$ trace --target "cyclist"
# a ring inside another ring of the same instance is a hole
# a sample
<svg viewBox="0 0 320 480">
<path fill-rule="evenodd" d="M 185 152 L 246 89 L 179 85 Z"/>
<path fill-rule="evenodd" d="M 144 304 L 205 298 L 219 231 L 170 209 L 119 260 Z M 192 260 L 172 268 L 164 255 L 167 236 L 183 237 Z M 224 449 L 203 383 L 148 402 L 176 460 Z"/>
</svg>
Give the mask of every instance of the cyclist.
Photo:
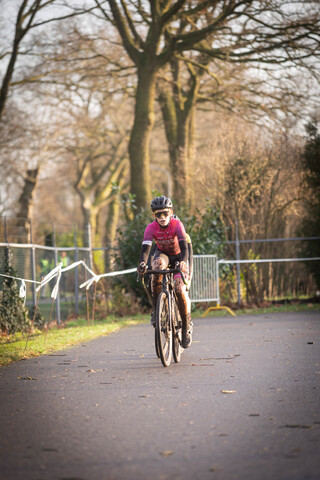
<svg viewBox="0 0 320 480">
<path fill-rule="evenodd" d="M 188 277 L 189 272 L 188 263 L 188 249 L 187 236 L 184 226 L 181 221 L 173 216 L 173 205 L 171 199 L 163 196 L 153 198 L 150 206 L 154 216 L 154 221 L 147 226 L 144 233 L 138 269 L 138 274 L 143 275 L 146 273 L 148 260 L 150 253 L 153 240 L 157 243 L 152 261 L 152 269 L 157 270 L 164 270 L 170 265 L 174 267 L 176 262 L 179 262 L 180 270 Z M 182 347 L 187 348 L 191 345 L 192 339 L 192 327 L 191 316 L 189 312 L 189 301 L 185 285 L 182 280 L 181 274 L 176 274 L 174 278 L 175 290 L 178 302 L 178 306 L 182 321 Z M 155 314 L 158 296 L 161 291 L 161 275 L 152 275 L 151 288 L 153 299 L 153 310 L 151 318 L 152 325 L 155 326 Z"/>
</svg>

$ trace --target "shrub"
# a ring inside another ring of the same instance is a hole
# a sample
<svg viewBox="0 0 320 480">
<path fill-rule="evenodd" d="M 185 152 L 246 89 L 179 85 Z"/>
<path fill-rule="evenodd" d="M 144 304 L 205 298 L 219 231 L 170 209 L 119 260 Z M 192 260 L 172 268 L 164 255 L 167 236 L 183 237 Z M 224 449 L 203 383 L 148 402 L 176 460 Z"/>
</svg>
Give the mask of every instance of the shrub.
<svg viewBox="0 0 320 480">
<path fill-rule="evenodd" d="M 28 317 L 28 312 L 21 298 L 20 298 L 16 279 L 5 277 L 3 283 L 3 289 L 0 304 L 0 327 L 2 331 L 8 334 L 12 334 L 18 332 L 25 331 L 32 325 Z M 11 264 L 11 254 L 8 248 L 5 255 L 5 274 L 13 277 L 17 276 L 15 271 Z"/>
<path fill-rule="evenodd" d="M 29 308 L 28 313 L 30 320 L 34 322 L 33 323 L 34 327 L 39 329 L 42 330 L 45 324 L 45 320 L 40 310 L 37 308 L 35 315 L 34 314 L 36 307 L 33 306 Z"/>
<path fill-rule="evenodd" d="M 119 254 L 116 259 L 119 269 L 126 269 L 138 266 L 142 240 L 146 226 L 152 221 L 151 211 L 145 209 L 135 210 L 135 216 L 131 218 L 127 218 L 127 223 L 122 228 L 118 230 L 118 238 Z M 121 285 L 128 292 L 138 297 L 143 305 L 145 306 L 149 305 L 148 298 L 140 281 L 138 281 L 137 274 L 134 273 L 118 278 L 117 283 Z"/>
</svg>

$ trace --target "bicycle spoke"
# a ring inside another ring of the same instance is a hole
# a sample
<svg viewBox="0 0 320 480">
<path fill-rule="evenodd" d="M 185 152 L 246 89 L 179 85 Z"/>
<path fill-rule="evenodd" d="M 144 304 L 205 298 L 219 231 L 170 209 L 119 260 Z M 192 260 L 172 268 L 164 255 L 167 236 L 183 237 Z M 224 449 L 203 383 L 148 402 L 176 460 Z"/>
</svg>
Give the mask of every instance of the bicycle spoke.
<svg viewBox="0 0 320 480">
<path fill-rule="evenodd" d="M 169 309 L 168 298 L 165 292 L 161 292 L 158 298 L 156 319 L 157 321 L 156 329 L 158 341 L 158 347 L 161 360 L 164 366 L 169 366 L 171 362 L 172 352 L 172 332 L 170 328 Z"/>
</svg>

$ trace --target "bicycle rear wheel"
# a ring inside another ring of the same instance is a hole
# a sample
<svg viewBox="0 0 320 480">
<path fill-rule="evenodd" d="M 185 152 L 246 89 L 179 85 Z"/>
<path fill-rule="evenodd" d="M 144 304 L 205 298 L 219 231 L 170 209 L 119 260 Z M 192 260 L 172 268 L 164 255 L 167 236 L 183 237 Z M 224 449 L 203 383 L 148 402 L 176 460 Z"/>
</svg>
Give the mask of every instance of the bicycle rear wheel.
<svg viewBox="0 0 320 480">
<path fill-rule="evenodd" d="M 182 339 L 182 324 L 180 314 L 176 303 L 174 301 L 174 312 L 172 324 L 173 324 L 173 357 L 175 362 L 178 363 L 181 361 L 181 355 L 183 351 L 183 349 L 181 345 Z"/>
<path fill-rule="evenodd" d="M 158 343 L 158 335 L 157 328 L 153 329 L 155 330 L 155 349 L 157 357 L 160 358 L 160 355 Z"/>
<path fill-rule="evenodd" d="M 170 327 L 169 308 L 169 300 L 167 295 L 165 292 L 161 292 L 158 297 L 156 315 L 156 334 L 157 338 L 156 345 L 156 349 L 158 346 L 160 357 L 162 364 L 166 367 L 170 365 L 172 356 L 172 331 Z"/>
</svg>

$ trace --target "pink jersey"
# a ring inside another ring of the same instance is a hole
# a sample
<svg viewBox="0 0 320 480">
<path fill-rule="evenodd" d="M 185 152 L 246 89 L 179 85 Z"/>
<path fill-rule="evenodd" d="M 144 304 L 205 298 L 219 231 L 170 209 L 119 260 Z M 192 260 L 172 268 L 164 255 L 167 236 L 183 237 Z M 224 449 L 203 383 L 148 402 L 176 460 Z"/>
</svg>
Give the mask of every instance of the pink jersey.
<svg viewBox="0 0 320 480">
<path fill-rule="evenodd" d="M 157 248 L 168 255 L 176 255 L 180 253 L 179 241 L 185 239 L 186 241 L 186 234 L 185 229 L 181 221 L 177 219 L 172 218 L 168 226 L 164 228 L 161 227 L 156 220 L 155 220 L 147 226 L 145 231 L 143 240 L 143 244 L 147 245 L 151 245 L 153 238 L 157 244 Z"/>
</svg>

